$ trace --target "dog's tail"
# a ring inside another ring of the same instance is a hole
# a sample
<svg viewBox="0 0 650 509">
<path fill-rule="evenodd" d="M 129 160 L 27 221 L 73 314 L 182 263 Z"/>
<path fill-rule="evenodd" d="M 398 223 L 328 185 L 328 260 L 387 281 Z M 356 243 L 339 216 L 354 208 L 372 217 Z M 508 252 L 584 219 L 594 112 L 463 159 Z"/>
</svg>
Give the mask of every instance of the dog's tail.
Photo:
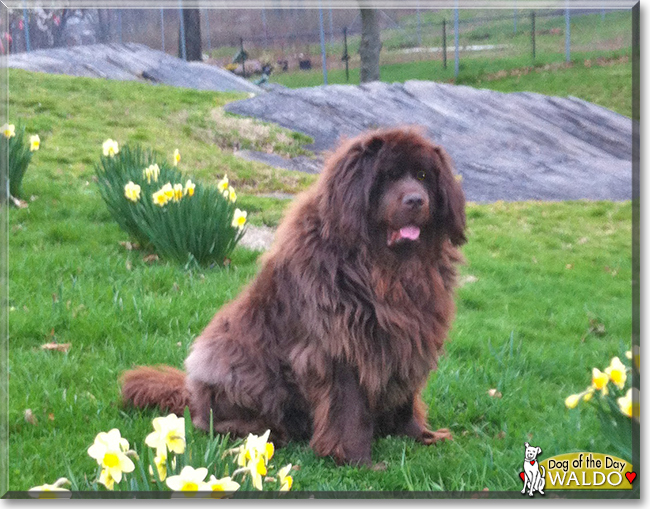
<svg viewBox="0 0 650 509">
<path fill-rule="evenodd" d="M 123 402 L 129 402 L 138 408 L 153 407 L 158 407 L 162 410 L 171 412 L 179 416 L 183 415 L 185 407 L 189 404 L 189 394 L 185 386 L 185 372 L 168 366 L 149 367 L 141 366 L 122 374 L 121 381 Z"/>
</svg>

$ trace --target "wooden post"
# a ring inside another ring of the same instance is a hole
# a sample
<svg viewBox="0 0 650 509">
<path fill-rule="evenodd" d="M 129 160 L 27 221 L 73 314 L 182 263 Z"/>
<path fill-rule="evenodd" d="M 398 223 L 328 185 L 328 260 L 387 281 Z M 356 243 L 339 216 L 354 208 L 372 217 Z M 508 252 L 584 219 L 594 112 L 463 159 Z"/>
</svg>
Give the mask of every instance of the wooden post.
<svg viewBox="0 0 650 509">
<path fill-rule="evenodd" d="M 531 31 L 532 45 L 532 58 L 534 62 L 536 54 L 535 39 L 535 13 L 533 10 L 531 13 L 531 23 L 532 27 Z"/>
<path fill-rule="evenodd" d="M 445 70 L 447 67 L 447 52 L 446 31 L 446 20 L 443 18 L 442 36 L 443 40 L 443 64 Z"/>
</svg>

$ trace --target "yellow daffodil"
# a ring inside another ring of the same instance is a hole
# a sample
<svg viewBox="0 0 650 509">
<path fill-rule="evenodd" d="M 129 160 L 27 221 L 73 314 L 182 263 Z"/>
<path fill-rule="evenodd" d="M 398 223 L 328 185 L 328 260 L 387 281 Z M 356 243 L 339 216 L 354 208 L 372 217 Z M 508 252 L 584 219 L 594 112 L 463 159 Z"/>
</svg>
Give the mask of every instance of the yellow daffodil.
<svg viewBox="0 0 650 509">
<path fill-rule="evenodd" d="M 143 178 L 146 178 L 147 182 L 151 184 L 151 181 L 158 182 L 158 177 L 160 173 L 160 169 L 157 164 L 153 164 L 143 170 Z"/>
<path fill-rule="evenodd" d="M 185 187 L 183 193 L 191 197 L 194 194 L 196 185 L 190 180 L 192 179 L 188 179 L 186 182 Z"/>
<path fill-rule="evenodd" d="M 115 479 L 110 475 L 109 469 L 106 468 L 101 471 L 98 482 L 103 485 L 109 490 L 114 490 Z"/>
<path fill-rule="evenodd" d="M 174 184 L 173 189 L 173 201 L 176 202 L 180 201 L 182 198 L 184 193 L 183 189 L 183 185 L 179 183 L 180 184 Z"/>
<path fill-rule="evenodd" d="M 14 136 L 15 136 L 15 125 L 11 124 L 4 124 L 2 127 L 2 131 L 4 136 L 8 139 Z"/>
<path fill-rule="evenodd" d="M 239 452 L 238 463 L 239 467 L 244 467 L 249 462 L 258 456 L 262 456 L 266 463 L 273 457 L 274 451 L 274 444 L 267 442 L 270 435 L 270 430 L 267 430 L 263 435 L 259 436 L 250 433 L 243 444 L 239 447 L 230 451 L 233 452 Z"/>
<path fill-rule="evenodd" d="M 605 369 L 605 371 L 611 380 L 618 388 L 622 390 L 624 388 L 627 376 L 626 373 L 626 366 L 622 363 L 618 357 L 613 357 L 609 367 Z"/>
<path fill-rule="evenodd" d="M 210 480 L 205 484 L 214 492 L 218 492 L 222 491 L 229 492 L 236 491 L 240 488 L 240 484 L 230 478 L 232 477 L 225 477 L 220 479 L 216 479 L 215 475 L 211 475 Z"/>
<path fill-rule="evenodd" d="M 174 166 L 177 166 L 181 159 L 179 149 L 175 149 L 173 155 L 173 162 Z"/>
<path fill-rule="evenodd" d="M 124 186 L 124 191 L 125 197 L 129 200 L 133 202 L 137 202 L 140 198 L 140 193 L 141 189 L 139 185 L 131 181 L 130 181 Z"/>
<path fill-rule="evenodd" d="M 622 413 L 630 418 L 632 415 L 632 408 L 631 389 L 629 389 L 624 397 L 617 398 L 617 402 L 621 412 Z"/>
<path fill-rule="evenodd" d="M 232 203 L 236 202 L 237 196 L 234 187 L 230 186 L 222 192 L 222 195 Z"/>
<path fill-rule="evenodd" d="M 174 491 L 208 491 L 209 489 L 204 481 L 205 478 L 208 472 L 207 468 L 201 468 L 195 469 L 190 466 L 185 466 L 181 471 L 179 475 L 171 476 L 166 479 L 166 483 L 169 488 Z"/>
<path fill-rule="evenodd" d="M 586 390 L 578 394 L 571 395 L 565 399 L 565 406 L 570 409 L 574 409 L 578 404 L 580 400 L 584 398 L 587 402 L 590 398 L 591 399 L 594 389 L 591 387 Z"/>
<path fill-rule="evenodd" d="M 60 498 L 57 494 L 51 492 L 68 492 L 70 491 L 62 486 L 71 482 L 66 478 L 62 477 L 57 480 L 54 484 L 45 484 L 31 488 L 27 491 L 34 493 L 35 496 L 38 492 L 38 498 Z"/>
<path fill-rule="evenodd" d="M 232 222 L 232 227 L 236 227 L 237 228 L 242 229 L 246 223 L 247 213 L 246 211 L 241 211 L 238 207 L 235 211 Z"/>
<path fill-rule="evenodd" d="M 223 193 L 229 186 L 229 181 L 226 173 L 223 179 L 222 179 L 217 183 L 217 187 L 219 191 L 223 194 Z"/>
<path fill-rule="evenodd" d="M 185 423 L 183 417 L 178 418 L 175 414 L 171 414 L 166 417 L 158 417 L 153 420 L 154 431 L 147 436 L 145 440 L 146 445 L 156 449 L 158 456 L 166 458 L 168 450 L 177 454 L 182 454 L 185 450 Z"/>
<path fill-rule="evenodd" d="M 165 480 L 167 476 L 167 454 L 163 455 L 156 455 L 154 459 L 154 463 L 158 472 L 158 476 L 161 481 Z M 176 468 L 176 458 L 172 458 L 171 463 L 172 469 Z M 152 466 L 150 464 L 149 469 L 149 473 L 153 476 L 154 474 Z"/>
<path fill-rule="evenodd" d="M 161 207 L 165 205 L 170 200 L 167 196 L 164 191 L 160 190 L 156 192 L 152 194 L 152 196 L 154 204 L 155 204 Z"/>
<path fill-rule="evenodd" d="M 291 489 L 293 482 L 292 476 L 288 475 L 291 470 L 292 465 L 290 463 L 278 471 L 278 480 L 280 484 L 280 491 L 288 491 Z"/>
<path fill-rule="evenodd" d="M 104 156 L 108 156 L 113 157 L 119 153 L 119 146 L 117 142 L 111 139 L 106 139 L 103 144 L 103 152 Z"/>
<path fill-rule="evenodd" d="M 608 394 L 607 384 L 610 378 L 608 374 L 601 371 L 594 367 L 592 371 L 592 387 L 597 390 L 602 391 L 603 396 Z"/>
<path fill-rule="evenodd" d="M 162 192 L 166 195 L 168 199 L 172 199 L 174 195 L 174 191 L 172 185 L 168 181 L 168 183 L 164 185 L 161 189 Z"/>
<path fill-rule="evenodd" d="M 96 436 L 94 444 L 88 449 L 88 453 L 101 467 L 107 471 L 106 474 L 119 483 L 122 477 L 122 473 L 128 473 L 133 471 L 135 467 L 132 461 L 127 457 L 126 453 L 129 452 L 129 445 L 127 440 L 122 438 L 118 429 L 112 429 L 108 433 L 102 432 Z"/>
<path fill-rule="evenodd" d="M 245 469 L 250 473 L 252 482 L 254 487 L 258 490 L 263 491 L 262 482 L 265 475 L 266 477 L 267 471 L 265 461 L 263 456 L 259 455 L 249 461 Z"/>
<path fill-rule="evenodd" d="M 34 135 L 30 137 L 30 151 L 35 151 L 39 150 L 40 146 L 40 139 L 39 135 Z"/>
</svg>

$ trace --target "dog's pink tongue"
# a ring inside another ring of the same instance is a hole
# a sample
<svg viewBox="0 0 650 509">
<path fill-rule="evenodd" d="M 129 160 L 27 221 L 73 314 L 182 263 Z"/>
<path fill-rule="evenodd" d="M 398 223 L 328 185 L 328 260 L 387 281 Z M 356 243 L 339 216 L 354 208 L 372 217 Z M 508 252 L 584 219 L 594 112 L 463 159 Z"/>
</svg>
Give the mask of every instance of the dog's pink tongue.
<svg viewBox="0 0 650 509">
<path fill-rule="evenodd" d="M 418 240 L 420 233 L 420 228 L 413 226 L 407 226 L 400 229 L 399 233 L 401 238 L 405 238 L 411 240 Z"/>
</svg>

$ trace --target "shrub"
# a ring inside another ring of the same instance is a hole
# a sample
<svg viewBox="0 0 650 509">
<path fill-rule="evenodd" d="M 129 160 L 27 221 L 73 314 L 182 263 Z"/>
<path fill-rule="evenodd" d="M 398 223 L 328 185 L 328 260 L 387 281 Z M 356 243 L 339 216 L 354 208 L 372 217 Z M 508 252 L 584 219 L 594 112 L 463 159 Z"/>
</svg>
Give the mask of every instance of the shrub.
<svg viewBox="0 0 650 509">
<path fill-rule="evenodd" d="M 99 433 L 86 453 L 97 463 L 95 475 L 89 480 L 87 475 L 78 476 L 68 469 L 68 478 L 61 477 L 53 484 L 45 484 L 29 489 L 30 495 L 41 498 L 66 498 L 71 495 L 64 486 L 69 485 L 74 491 L 169 491 L 184 492 L 181 496 L 213 498 L 222 498 L 238 491 L 267 490 L 288 491 L 292 488 L 291 463 L 279 469 L 270 463 L 275 453 L 273 443 L 268 441 L 270 431 L 261 436 L 251 434 L 233 448 L 227 449 L 228 437 L 210 435 L 206 446 L 203 450 L 197 445 L 188 409 L 180 419 L 174 414 L 153 419 L 153 431 L 147 436 L 139 453 L 131 449 L 128 440 L 116 429 Z"/>
<path fill-rule="evenodd" d="M 184 177 L 180 171 L 155 152 L 137 146 L 133 148 L 126 146 L 120 149 L 115 141 L 107 140 L 104 144 L 104 154 L 96 168 L 100 192 L 110 212 L 121 228 L 142 245 L 153 248 L 161 257 L 187 264 L 212 265 L 222 265 L 243 235 L 246 214 L 235 207 L 236 194 L 226 177 L 216 187 L 195 183 Z M 175 151 L 173 163 L 178 164 L 181 156 Z"/>
<path fill-rule="evenodd" d="M 22 194 L 22 181 L 32 157 L 34 151 L 37 151 L 40 147 L 40 139 L 38 135 L 32 135 L 29 140 L 25 140 L 25 128 L 20 122 L 17 127 L 12 124 L 5 124 L 2 128 L 2 135 L 0 135 L 0 156 L 2 161 L 8 161 L 7 176 L 9 183 L 9 193 L 11 197 L 20 198 Z"/>
</svg>

